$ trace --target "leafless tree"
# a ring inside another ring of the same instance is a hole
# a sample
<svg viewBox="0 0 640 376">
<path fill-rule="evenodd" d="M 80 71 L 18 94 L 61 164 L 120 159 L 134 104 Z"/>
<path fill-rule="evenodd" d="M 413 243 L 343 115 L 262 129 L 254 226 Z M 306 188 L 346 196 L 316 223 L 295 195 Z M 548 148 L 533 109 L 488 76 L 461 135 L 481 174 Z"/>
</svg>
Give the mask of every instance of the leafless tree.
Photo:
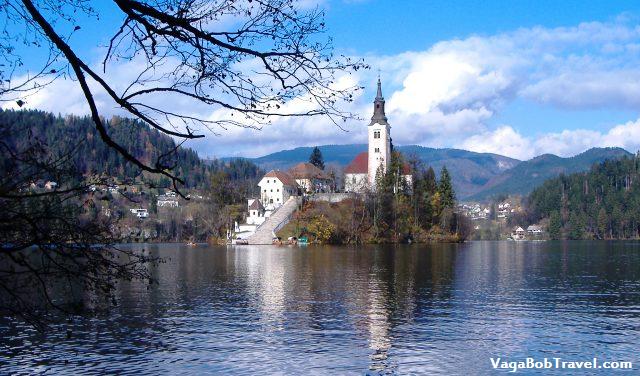
<svg viewBox="0 0 640 376">
<path fill-rule="evenodd" d="M 183 182 L 174 172 L 165 153 L 150 163 L 143 162 L 112 138 L 102 115 L 106 106 L 115 107 L 126 116 L 133 117 L 166 134 L 184 140 L 203 137 L 205 128 L 215 132 L 233 126 L 259 128 L 277 119 L 308 116 L 326 116 L 337 126 L 354 115 L 340 109 L 343 103 L 351 101 L 358 87 L 341 84 L 342 75 L 367 67 L 363 62 L 334 54 L 330 39 L 326 35 L 321 9 L 300 9 L 296 0 L 119 0 L 100 2 L 99 10 L 91 0 L 0 0 L 0 104 L 12 102 L 21 107 L 35 94 L 57 80 L 72 80 L 83 94 L 93 122 L 102 140 L 141 170 L 170 178 L 177 193 Z M 148 278 L 145 265 L 150 258 L 114 246 L 108 220 L 86 219 L 86 213 L 91 207 L 91 197 L 86 191 L 87 181 L 77 184 L 66 178 L 68 156 L 46 156 L 47 147 L 34 142 L 22 150 L 13 150 L 3 144 L 2 154 L 11 156 L 0 181 L 0 288 L 3 292 L 0 305 L 37 323 L 39 316 L 33 299 L 20 294 L 20 289 L 36 286 L 46 306 L 68 310 L 52 292 L 73 289 L 79 279 L 93 291 L 110 293 L 117 279 Z M 77 44 L 83 21 L 100 18 L 104 9 L 121 14 L 121 21 L 104 47 L 100 62 L 89 61 Z M 43 174 L 57 174 L 60 187 L 44 192 L 27 186 Z M 112 72 L 122 63 L 135 72 L 125 85 Z M 106 95 L 112 103 L 101 104 L 96 95 Z M 180 109 L 160 103 L 181 103 Z M 33 59 L 41 59 L 35 69 Z M 196 112 L 216 115 L 197 116 Z"/>
<path fill-rule="evenodd" d="M 110 228 L 112 224 L 108 217 L 91 214 L 95 208 L 95 199 L 88 189 L 90 184 L 100 186 L 108 183 L 99 176 L 88 178 L 82 182 L 61 187 L 42 187 L 42 177 L 46 176 L 56 181 L 70 181 L 76 179 L 78 174 L 73 163 L 73 157 L 76 145 L 72 145 L 58 153 L 52 152 L 47 144 L 27 134 L 30 130 L 2 123 L 0 127 L 0 152 L 7 157 L 0 166 L 0 310 L 15 314 L 41 329 L 49 321 L 47 317 L 52 308 L 59 312 L 70 314 L 89 306 L 96 307 L 109 302 L 118 279 L 150 279 L 146 267 L 147 263 L 157 261 L 145 254 L 116 246 Z M 11 136 L 26 140 L 17 147 L 5 141 Z"/>
<path fill-rule="evenodd" d="M 29 96 L 54 80 L 62 77 L 75 80 L 85 96 L 94 123 L 104 141 L 141 169 L 171 177 L 175 187 L 181 182 L 160 159 L 154 164 L 142 163 L 111 138 L 100 116 L 100 109 L 94 98 L 97 92 L 104 92 L 120 110 L 169 135 L 184 139 L 201 138 L 203 127 L 213 131 L 231 126 L 259 128 L 276 118 L 308 116 L 328 116 L 336 126 L 354 115 L 340 110 L 342 102 L 351 101 L 357 86 L 341 87 L 336 81 L 339 74 L 366 67 L 363 62 L 334 56 L 330 38 L 324 36 L 323 12 L 318 9 L 299 11 L 296 0 L 179 0 L 151 1 L 113 0 L 114 11 L 121 12 L 123 20 L 104 49 L 104 56 L 100 65 L 91 65 L 72 46 L 73 36 L 82 32 L 78 17 L 101 17 L 89 0 L 2 0 L 0 4 L 0 16 L 4 22 L 0 48 L 3 53 L 3 63 L 0 67 L 0 96 L 2 101 L 15 101 L 22 105 L 28 101 Z M 30 75 L 15 76 L 24 62 L 24 57 L 18 51 L 41 47 L 48 52 L 40 69 Z M 140 63 L 134 79 L 122 86 L 109 73 L 113 65 L 124 61 Z M 192 106 L 206 106 L 219 115 L 215 119 L 192 115 Z M 180 109 L 164 108 L 156 103 L 159 96 L 188 104 Z M 22 43 L 21 50 L 14 46 Z M 299 105 L 289 105 L 293 100 Z"/>
</svg>

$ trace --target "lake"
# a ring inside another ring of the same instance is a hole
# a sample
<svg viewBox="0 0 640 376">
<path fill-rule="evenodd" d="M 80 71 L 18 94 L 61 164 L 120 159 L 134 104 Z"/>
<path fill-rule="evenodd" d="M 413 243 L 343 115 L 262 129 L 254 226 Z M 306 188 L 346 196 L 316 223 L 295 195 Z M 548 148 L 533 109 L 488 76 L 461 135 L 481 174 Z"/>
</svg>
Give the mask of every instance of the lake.
<svg viewBox="0 0 640 376">
<path fill-rule="evenodd" d="M 249 374 L 417 374 L 469 375 L 493 373 L 491 358 L 513 361 L 559 357 L 568 361 L 632 361 L 636 373 L 640 365 L 640 242 L 486 242 L 401 246 L 330 247 L 310 246 L 306 248 L 263 246 L 211 247 L 202 246 L 191 248 L 178 245 L 149 245 L 144 247 L 167 260 L 152 270 L 160 285 L 121 283 L 118 292 L 120 304 L 108 314 L 54 327 L 44 336 L 25 325 L 9 326 L 7 318 L 0 320 L 0 373 L 103 374 L 187 374 L 204 373 Z"/>
</svg>

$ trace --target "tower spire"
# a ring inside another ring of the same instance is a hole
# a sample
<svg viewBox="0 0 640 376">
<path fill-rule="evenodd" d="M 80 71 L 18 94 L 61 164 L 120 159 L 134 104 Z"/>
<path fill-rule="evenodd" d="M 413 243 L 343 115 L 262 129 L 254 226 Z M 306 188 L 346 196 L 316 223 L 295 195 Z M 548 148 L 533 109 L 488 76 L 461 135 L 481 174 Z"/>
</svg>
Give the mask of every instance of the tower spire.
<svg viewBox="0 0 640 376">
<path fill-rule="evenodd" d="M 388 125 L 387 118 L 385 112 L 385 102 L 384 98 L 382 94 L 380 74 L 378 72 L 377 89 L 377 94 L 374 101 L 374 112 L 369 125 L 372 125 L 376 123 L 381 124 Z"/>
<path fill-rule="evenodd" d="M 377 79 L 377 94 L 375 99 L 384 101 L 384 99 L 382 95 L 381 83 L 380 74 L 380 69 L 378 69 L 377 74 L 378 72 Z"/>
</svg>

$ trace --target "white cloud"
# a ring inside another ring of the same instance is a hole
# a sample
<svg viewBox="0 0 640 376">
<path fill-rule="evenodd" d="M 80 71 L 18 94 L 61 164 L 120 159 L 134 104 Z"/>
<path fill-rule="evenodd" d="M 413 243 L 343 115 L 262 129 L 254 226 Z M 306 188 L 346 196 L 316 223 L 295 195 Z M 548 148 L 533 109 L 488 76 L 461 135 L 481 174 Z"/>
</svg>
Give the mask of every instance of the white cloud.
<svg viewBox="0 0 640 376">
<path fill-rule="evenodd" d="M 479 152 L 486 152 L 506 155 L 525 160 L 541 154 L 550 153 L 565 157 L 575 155 L 594 147 L 621 147 L 631 152 L 640 151 L 640 119 L 613 127 L 605 133 L 597 131 L 584 129 L 566 130 L 556 133 L 550 133 L 537 137 L 525 137 L 513 128 L 505 125 L 491 131 L 486 131 L 469 137 L 455 146 L 464 149 Z"/>
<path fill-rule="evenodd" d="M 531 141 L 521 135 L 511 127 L 507 126 L 502 126 L 492 131 L 488 131 L 471 136 L 458 145 L 463 149 L 477 152 L 492 153 L 510 156 L 520 159 L 528 159 L 534 156 L 534 152 L 531 148 Z"/>
<path fill-rule="evenodd" d="M 523 132 L 514 121 L 511 125 L 490 126 L 490 120 L 516 98 L 568 111 L 597 108 L 635 110 L 640 106 L 640 27 L 621 17 L 609 23 L 591 22 L 572 27 L 552 28 L 535 27 L 491 36 L 474 36 L 464 39 L 439 42 L 425 51 L 411 51 L 392 56 L 367 56 L 367 62 L 383 71 L 384 93 L 387 99 L 387 114 L 392 125 L 392 136 L 395 144 L 419 144 L 435 147 L 459 147 L 526 158 L 547 152 L 570 156 L 592 146 L 621 146 L 633 151 L 640 146 L 636 140 L 640 139 L 640 120 L 616 126 L 607 131 L 592 130 L 587 123 L 580 128 L 533 135 Z M 367 91 L 344 109 L 360 114 L 366 120 L 345 123 L 342 130 L 325 118 L 279 118 L 261 130 L 239 128 L 215 129 L 219 137 L 209 134 L 207 138 L 189 143 L 204 156 L 246 155 L 255 156 L 287 148 L 309 145 L 358 143 L 366 141 L 366 126 L 371 110 L 376 72 L 370 71 L 342 77 L 340 84 L 355 83 L 367 87 Z M 27 101 L 27 106 L 58 112 L 87 113 L 84 100 L 75 82 L 60 80 Z M 156 98 L 153 103 L 159 106 L 188 108 L 190 113 L 212 119 L 220 119 L 227 112 L 207 106 L 193 106 L 191 102 L 176 102 L 172 97 Z M 109 74 L 123 86 L 138 69 L 135 62 L 125 62 Z M 118 114 L 118 110 L 105 95 L 97 95 L 103 115 Z M 291 108 L 308 105 L 298 98 L 286 105 Z"/>
</svg>

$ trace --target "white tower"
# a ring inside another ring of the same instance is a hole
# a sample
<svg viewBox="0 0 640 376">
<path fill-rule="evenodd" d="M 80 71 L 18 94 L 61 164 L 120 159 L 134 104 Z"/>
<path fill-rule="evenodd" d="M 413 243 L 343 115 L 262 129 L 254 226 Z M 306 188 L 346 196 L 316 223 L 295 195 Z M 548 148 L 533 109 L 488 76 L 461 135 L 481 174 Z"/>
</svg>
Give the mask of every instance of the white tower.
<svg viewBox="0 0 640 376">
<path fill-rule="evenodd" d="M 391 155 L 391 148 L 390 127 L 385 114 L 385 101 L 382 95 L 381 84 L 380 78 L 378 78 L 377 87 L 377 94 L 374 103 L 374 112 L 368 127 L 368 179 L 371 187 L 375 189 L 376 175 L 381 164 L 385 173 L 389 164 Z"/>
</svg>

